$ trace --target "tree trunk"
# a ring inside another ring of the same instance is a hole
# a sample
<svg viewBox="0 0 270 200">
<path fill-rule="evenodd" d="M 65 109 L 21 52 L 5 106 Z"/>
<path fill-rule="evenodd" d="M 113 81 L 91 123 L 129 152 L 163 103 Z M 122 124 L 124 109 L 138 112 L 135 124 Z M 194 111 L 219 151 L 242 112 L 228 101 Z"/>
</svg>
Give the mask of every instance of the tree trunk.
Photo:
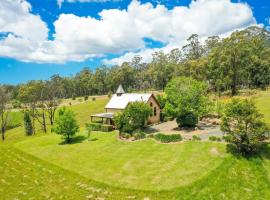
<svg viewBox="0 0 270 200">
<path fill-rule="evenodd" d="M 47 133 L 46 123 L 46 119 L 45 110 L 43 110 L 42 117 L 43 121 L 42 126 L 43 124 L 43 129 L 44 133 Z"/>
<path fill-rule="evenodd" d="M 2 140 L 4 141 L 5 139 L 5 129 L 3 125 L 1 129 Z"/>
</svg>

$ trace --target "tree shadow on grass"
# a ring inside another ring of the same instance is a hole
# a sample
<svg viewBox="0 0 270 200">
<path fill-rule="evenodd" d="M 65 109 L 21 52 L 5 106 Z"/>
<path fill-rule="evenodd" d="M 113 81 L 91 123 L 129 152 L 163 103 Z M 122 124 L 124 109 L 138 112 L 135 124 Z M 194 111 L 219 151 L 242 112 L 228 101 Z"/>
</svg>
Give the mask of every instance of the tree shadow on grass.
<svg viewBox="0 0 270 200">
<path fill-rule="evenodd" d="M 99 139 L 95 138 L 89 138 L 88 141 L 97 141 Z"/>
<path fill-rule="evenodd" d="M 63 145 L 74 144 L 81 143 L 86 139 L 88 138 L 86 136 L 78 135 L 80 136 L 76 136 L 72 138 L 71 138 L 70 142 L 68 142 L 65 140 L 63 140 L 63 141 L 59 143 L 59 145 Z"/>
<path fill-rule="evenodd" d="M 242 154 L 238 152 L 236 146 L 232 144 L 227 144 L 226 149 L 227 152 L 231 154 L 236 158 L 245 158 L 249 160 L 250 159 L 258 158 L 262 160 L 266 160 L 264 159 L 270 160 L 270 144 L 268 143 L 263 143 L 256 153 L 254 153 L 246 155 Z"/>
</svg>

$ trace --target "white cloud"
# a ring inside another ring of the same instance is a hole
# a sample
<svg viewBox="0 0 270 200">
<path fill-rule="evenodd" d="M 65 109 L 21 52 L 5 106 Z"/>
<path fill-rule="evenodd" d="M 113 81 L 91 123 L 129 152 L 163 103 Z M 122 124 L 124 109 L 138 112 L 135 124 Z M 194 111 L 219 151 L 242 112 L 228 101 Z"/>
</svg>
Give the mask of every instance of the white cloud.
<svg viewBox="0 0 270 200">
<path fill-rule="evenodd" d="M 71 3 L 79 2 L 83 3 L 88 2 L 93 2 L 102 3 L 112 1 L 121 1 L 119 0 L 57 0 L 57 3 L 60 8 L 62 5 L 62 3 L 66 2 Z"/>
<path fill-rule="evenodd" d="M 202 0 L 192 1 L 188 7 L 175 7 L 170 10 L 163 5 L 159 5 L 155 7 L 150 3 L 143 4 L 136 0 L 132 1 L 127 9 L 122 10 L 116 9 L 104 10 L 99 13 L 101 19 L 96 19 L 92 17 L 80 17 L 73 14 L 61 14 L 58 19 L 54 22 L 55 31 L 53 40 L 47 40 L 48 29 L 45 23 L 41 20 L 39 16 L 31 14 L 31 5 L 24 0 L 2 0 L 0 7 L 0 32 L 13 32 L 4 39 L 0 41 L 0 56 L 6 56 L 29 62 L 46 62 L 59 63 L 69 61 L 82 61 L 90 58 L 99 57 L 110 53 L 117 54 L 128 53 L 117 59 L 111 60 L 105 60 L 106 63 L 119 63 L 123 60 L 126 60 L 139 53 L 145 56 L 145 61 L 149 58 L 154 49 L 147 49 L 145 46 L 144 38 L 150 38 L 168 44 L 164 49 L 169 49 L 173 46 L 180 46 L 191 34 L 196 33 L 203 37 L 222 34 L 251 25 L 257 24 L 251 9 L 246 3 L 231 3 L 230 0 Z"/>
</svg>

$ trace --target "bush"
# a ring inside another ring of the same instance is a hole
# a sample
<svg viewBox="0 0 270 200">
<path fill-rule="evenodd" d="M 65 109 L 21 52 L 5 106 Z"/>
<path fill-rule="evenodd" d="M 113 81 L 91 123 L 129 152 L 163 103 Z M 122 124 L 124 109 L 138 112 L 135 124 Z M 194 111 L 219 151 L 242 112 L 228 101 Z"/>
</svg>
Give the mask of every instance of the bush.
<svg viewBox="0 0 270 200">
<path fill-rule="evenodd" d="M 98 123 L 89 123 L 85 125 L 87 126 L 87 128 L 91 129 L 93 131 L 100 131 L 101 129 L 102 124 Z"/>
<path fill-rule="evenodd" d="M 24 115 L 24 122 L 25 132 L 27 136 L 29 136 L 33 134 L 33 128 L 32 123 L 29 112 L 25 112 Z"/>
<path fill-rule="evenodd" d="M 220 142 L 222 139 L 219 137 L 213 136 L 209 136 L 209 140 L 212 141 L 216 141 Z"/>
<path fill-rule="evenodd" d="M 111 125 L 110 125 L 105 124 L 101 125 L 100 131 L 105 132 L 109 132 L 113 131 L 113 126 Z"/>
<path fill-rule="evenodd" d="M 88 96 L 84 96 L 84 101 L 87 101 L 88 100 Z"/>
<path fill-rule="evenodd" d="M 154 138 L 154 134 L 149 134 L 148 133 L 147 138 Z"/>
<path fill-rule="evenodd" d="M 123 133 L 122 136 L 123 138 L 127 139 L 131 138 L 131 134 L 127 133 Z"/>
<path fill-rule="evenodd" d="M 12 105 L 12 106 L 14 109 L 19 108 L 21 108 L 21 102 L 18 100 L 15 99 L 11 101 Z"/>
<path fill-rule="evenodd" d="M 132 133 L 136 130 L 142 130 L 145 126 L 148 118 L 152 112 L 152 110 L 150 106 L 144 102 L 133 102 L 128 105 L 126 109 L 122 112 L 117 113 L 116 117 L 115 115 L 114 118 L 114 119 L 116 126 L 120 133 L 125 132 Z"/>
<path fill-rule="evenodd" d="M 108 98 L 111 98 L 112 94 L 111 90 L 109 93 L 108 91 Z"/>
<path fill-rule="evenodd" d="M 144 139 L 146 136 L 147 135 L 143 132 L 138 132 L 134 134 L 135 141 L 136 140 Z"/>
<path fill-rule="evenodd" d="M 264 121 L 263 116 L 258 110 L 256 106 L 254 101 L 246 99 L 234 99 L 226 105 L 223 117 L 222 116 L 221 130 L 226 134 L 231 136 L 230 142 L 234 145 L 239 153 L 246 155 L 254 153 L 258 151 L 265 141 L 265 140 L 269 139 L 269 135 L 270 129 Z"/>
<path fill-rule="evenodd" d="M 92 101 L 96 101 L 96 98 L 94 97 L 92 97 Z"/>
<path fill-rule="evenodd" d="M 194 141 L 200 141 L 201 139 L 199 136 L 195 135 L 193 135 L 192 138 Z"/>
<path fill-rule="evenodd" d="M 176 134 L 166 135 L 161 133 L 157 133 L 159 134 L 154 135 L 154 139 L 163 143 L 168 143 L 182 141 L 182 136 L 180 134 Z"/>
<path fill-rule="evenodd" d="M 76 100 L 76 97 L 74 96 L 72 96 L 72 100 Z"/>
<path fill-rule="evenodd" d="M 177 116 L 176 120 L 178 124 L 182 127 L 195 127 L 198 122 L 198 117 L 194 112 L 188 111 L 186 112 L 184 112 Z"/>
<path fill-rule="evenodd" d="M 225 135 L 222 137 L 224 141 L 229 143 L 230 142 L 232 141 L 232 136 L 230 135 Z"/>
</svg>

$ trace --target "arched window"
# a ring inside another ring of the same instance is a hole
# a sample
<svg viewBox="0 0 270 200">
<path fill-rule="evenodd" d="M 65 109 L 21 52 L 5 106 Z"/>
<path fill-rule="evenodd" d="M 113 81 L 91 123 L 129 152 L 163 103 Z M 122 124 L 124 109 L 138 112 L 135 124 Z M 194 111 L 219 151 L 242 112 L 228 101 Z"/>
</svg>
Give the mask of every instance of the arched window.
<svg viewBox="0 0 270 200">
<path fill-rule="evenodd" d="M 154 108 L 154 116 L 158 115 L 157 114 L 157 111 L 155 106 Z"/>
</svg>

